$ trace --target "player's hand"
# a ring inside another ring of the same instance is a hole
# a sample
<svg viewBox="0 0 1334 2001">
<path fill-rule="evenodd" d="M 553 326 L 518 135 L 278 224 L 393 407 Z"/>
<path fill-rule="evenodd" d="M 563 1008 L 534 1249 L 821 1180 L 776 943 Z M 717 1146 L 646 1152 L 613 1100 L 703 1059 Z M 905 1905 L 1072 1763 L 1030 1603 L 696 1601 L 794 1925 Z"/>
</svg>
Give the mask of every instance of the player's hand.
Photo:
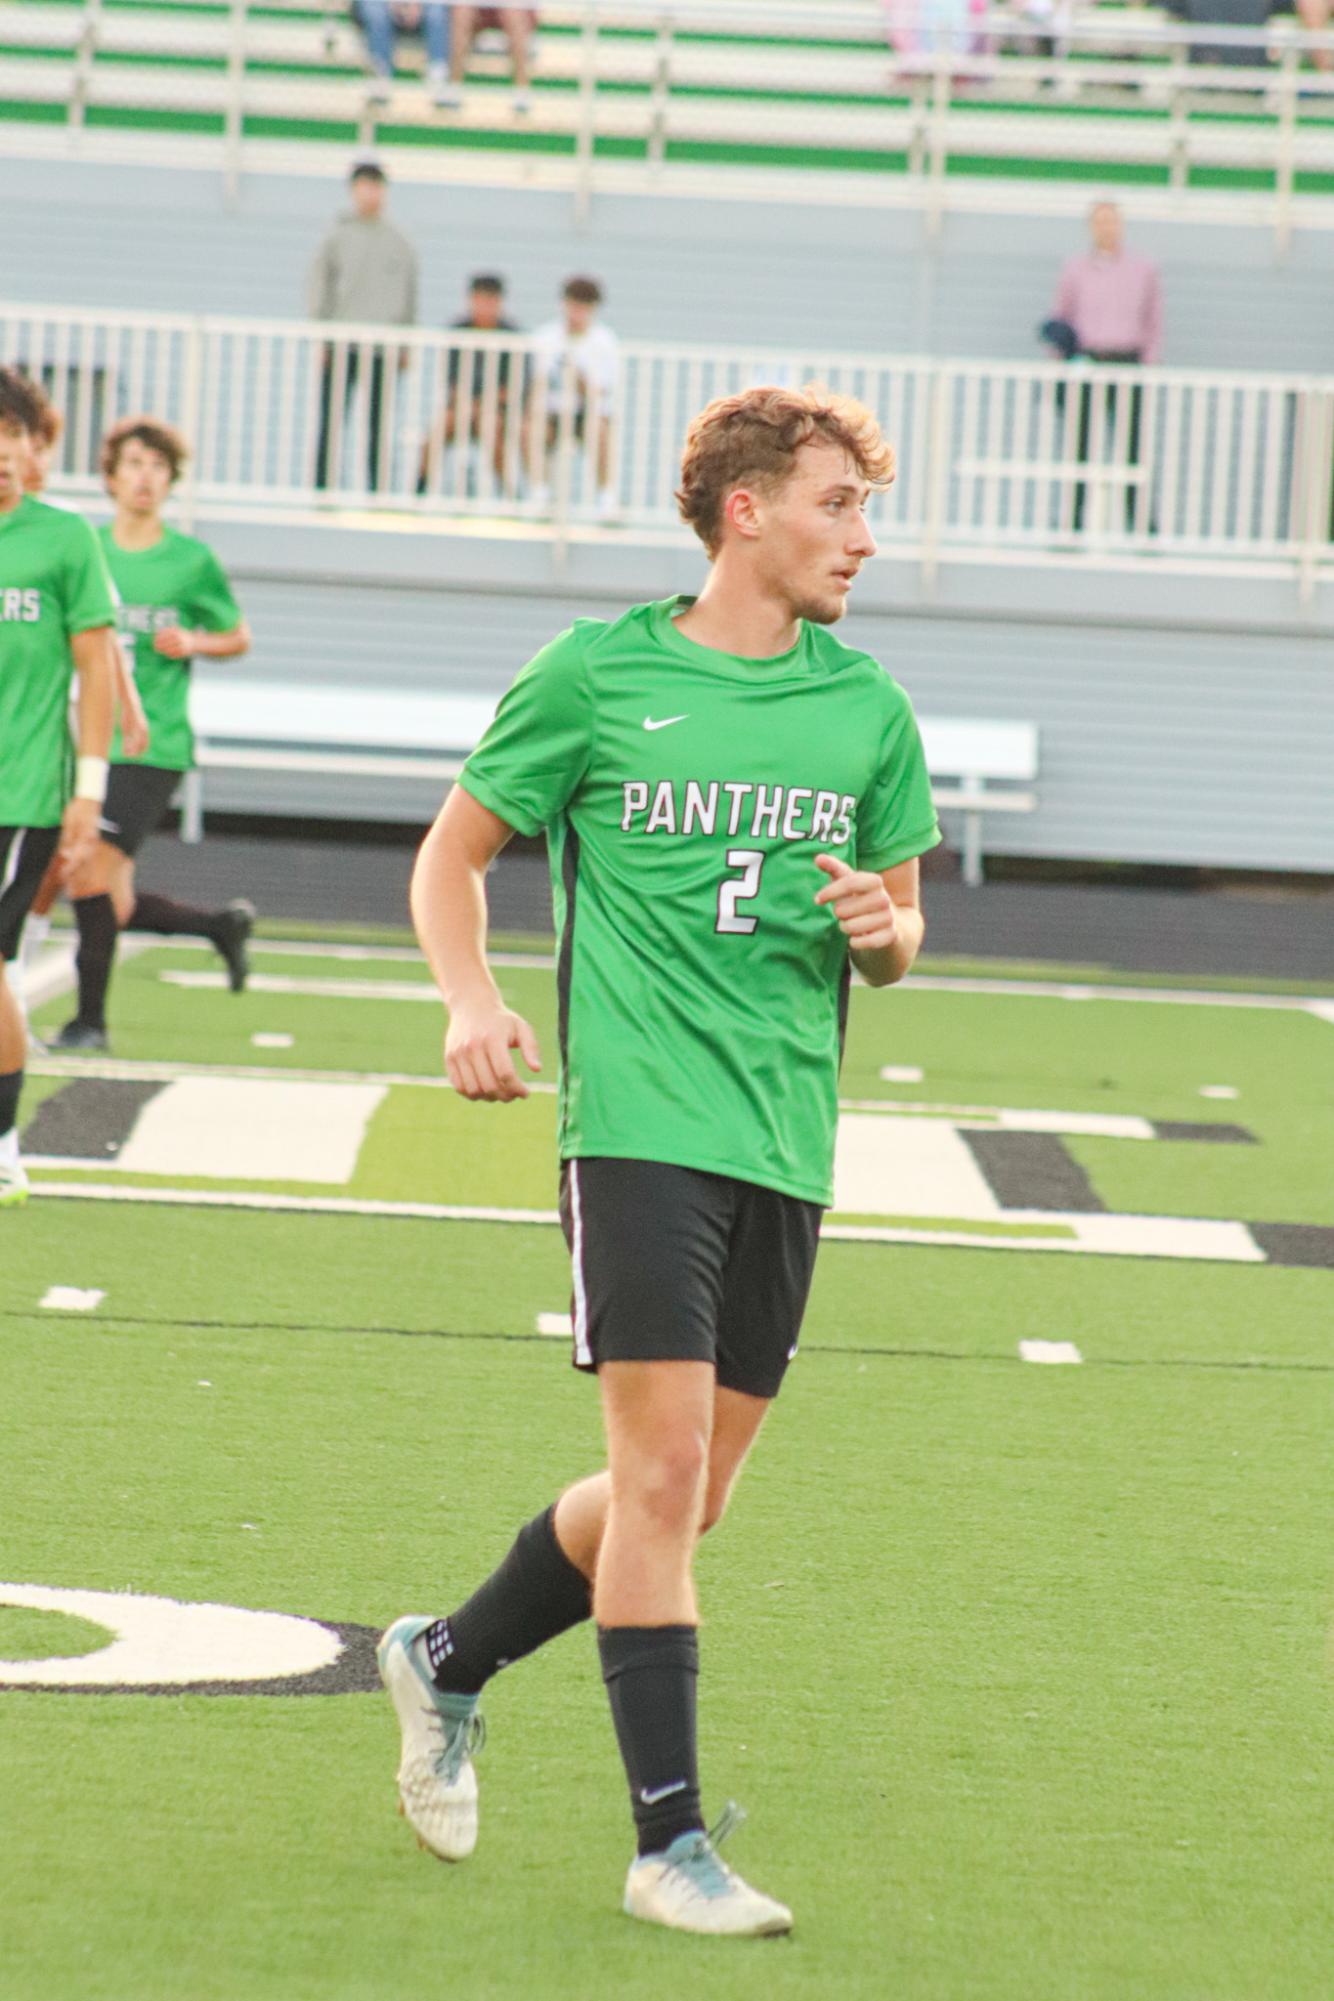
<svg viewBox="0 0 1334 2001">
<path fill-rule="evenodd" d="M 64 810 L 59 854 L 66 881 L 72 882 L 94 857 L 100 838 L 101 804 L 96 800 L 76 797 L 70 800 Z"/>
<path fill-rule="evenodd" d="M 134 759 L 144 756 L 149 747 L 150 736 L 146 715 L 140 706 L 135 709 L 123 708 L 120 720 L 122 745 L 127 757 Z"/>
<path fill-rule="evenodd" d="M 853 870 L 844 860 L 831 854 L 816 856 L 815 864 L 829 879 L 815 896 L 816 904 L 829 905 L 853 951 L 873 951 L 885 949 L 894 943 L 897 933 L 895 906 L 881 876 L 874 872 Z"/>
<path fill-rule="evenodd" d="M 538 1042 L 532 1026 L 516 1013 L 498 1006 L 481 1009 L 458 1009 L 452 1016 L 445 1042 L 445 1067 L 452 1086 L 466 1099 L 503 1103 L 528 1097 L 529 1089 L 517 1073 L 511 1051 L 518 1049 L 529 1068 L 535 1072 L 542 1068 Z"/>
<path fill-rule="evenodd" d="M 197 633 L 175 626 L 163 628 L 154 635 L 153 644 L 155 652 L 172 659 L 187 659 L 197 650 Z"/>
</svg>

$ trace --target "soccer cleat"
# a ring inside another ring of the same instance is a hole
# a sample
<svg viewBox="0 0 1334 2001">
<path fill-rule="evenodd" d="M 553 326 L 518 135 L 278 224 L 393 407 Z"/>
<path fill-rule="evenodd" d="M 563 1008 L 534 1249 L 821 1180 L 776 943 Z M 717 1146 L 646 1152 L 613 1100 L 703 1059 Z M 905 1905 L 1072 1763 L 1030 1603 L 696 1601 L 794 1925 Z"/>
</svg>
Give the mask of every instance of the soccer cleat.
<svg viewBox="0 0 1334 2001">
<path fill-rule="evenodd" d="M 244 899 L 234 899 L 219 915 L 211 939 L 226 963 L 231 992 L 238 993 L 244 991 L 250 970 L 246 944 L 252 932 L 256 914 L 253 904 Z"/>
<path fill-rule="evenodd" d="M 377 1661 L 383 1682 L 392 1699 L 402 1728 L 402 1752 L 397 1775 L 401 1812 L 414 1830 L 421 1845 L 442 1859 L 456 1861 L 471 1855 L 477 1839 L 477 1783 L 471 1757 L 485 1741 L 484 1723 L 477 1710 L 478 1697 L 445 1693 L 437 1689 L 417 1642 L 434 1621 L 431 1617 L 407 1616 L 394 1621 L 377 1645 Z"/>
<path fill-rule="evenodd" d="M 50 1044 L 51 1051 L 85 1053 L 106 1052 L 109 1046 L 106 1028 L 89 1025 L 75 1018 L 66 1024 Z"/>
<path fill-rule="evenodd" d="M 745 1936 L 779 1935 L 792 1930 L 792 1914 L 784 1905 L 752 1888 L 722 1862 L 716 1848 L 745 1816 L 730 1802 L 713 1830 L 682 1833 L 664 1852 L 639 1857 L 630 1865 L 622 1907 L 628 1915 L 669 1927 L 703 1934 Z"/>
<path fill-rule="evenodd" d="M 20 1206 L 28 1200 L 29 1186 L 26 1172 L 16 1156 L 11 1159 L 0 1158 L 0 1209 Z"/>
</svg>

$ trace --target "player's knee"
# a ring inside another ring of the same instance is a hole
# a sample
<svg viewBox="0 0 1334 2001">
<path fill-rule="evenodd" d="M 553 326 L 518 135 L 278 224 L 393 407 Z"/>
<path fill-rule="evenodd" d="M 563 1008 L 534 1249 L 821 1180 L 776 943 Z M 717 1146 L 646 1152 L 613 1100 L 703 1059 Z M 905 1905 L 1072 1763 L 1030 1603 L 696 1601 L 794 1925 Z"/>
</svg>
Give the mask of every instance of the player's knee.
<svg viewBox="0 0 1334 2001">
<path fill-rule="evenodd" d="M 699 1522 L 707 1465 L 707 1445 L 704 1439 L 688 1432 L 656 1441 L 653 1450 L 642 1457 L 626 1487 L 625 1498 L 657 1531 L 688 1534 Z"/>
</svg>

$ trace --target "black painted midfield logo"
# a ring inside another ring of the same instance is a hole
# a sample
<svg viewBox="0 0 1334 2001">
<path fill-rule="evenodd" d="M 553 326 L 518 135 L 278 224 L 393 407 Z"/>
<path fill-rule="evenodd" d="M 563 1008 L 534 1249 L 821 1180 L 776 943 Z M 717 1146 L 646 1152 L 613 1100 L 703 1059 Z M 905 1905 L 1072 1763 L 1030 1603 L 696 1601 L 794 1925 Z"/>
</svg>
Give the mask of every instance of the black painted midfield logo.
<svg viewBox="0 0 1334 2001">
<path fill-rule="evenodd" d="M 0 1606 L 18 1606 L 87 1621 L 107 1631 L 106 1645 L 70 1658 L 59 1654 L 0 1663 L 0 1692 L 13 1687 L 31 1692 L 247 1695 L 333 1694 L 374 1691 L 381 1686 L 375 1656 L 377 1629 L 367 1626 L 319 1621 L 296 1615 L 136 1594 L 0 1583 Z M 58 1647 L 60 1630 L 53 1620 L 53 1645 Z"/>
</svg>

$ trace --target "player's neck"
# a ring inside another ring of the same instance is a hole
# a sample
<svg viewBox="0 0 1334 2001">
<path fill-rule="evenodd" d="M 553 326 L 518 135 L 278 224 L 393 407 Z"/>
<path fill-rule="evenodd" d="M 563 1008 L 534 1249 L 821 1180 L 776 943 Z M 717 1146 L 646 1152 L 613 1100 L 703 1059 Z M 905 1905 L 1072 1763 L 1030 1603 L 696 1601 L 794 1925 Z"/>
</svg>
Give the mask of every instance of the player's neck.
<svg viewBox="0 0 1334 2001">
<path fill-rule="evenodd" d="M 759 660 L 776 657 L 790 651 L 799 641 L 802 622 L 793 616 L 789 605 L 756 589 L 753 579 L 729 572 L 720 562 L 712 569 L 702 592 L 688 611 L 675 621 L 679 630 L 697 644 L 738 657 Z"/>
<path fill-rule="evenodd" d="M 112 525 L 113 539 L 119 548 L 131 552 L 144 551 L 154 547 L 163 539 L 164 527 L 161 517 L 155 514 L 143 514 L 117 508 Z"/>
<path fill-rule="evenodd" d="M 27 496 L 22 487 L 17 487 L 8 493 L 0 492 L 0 515 L 7 515 L 14 512 L 20 507 Z"/>
</svg>

